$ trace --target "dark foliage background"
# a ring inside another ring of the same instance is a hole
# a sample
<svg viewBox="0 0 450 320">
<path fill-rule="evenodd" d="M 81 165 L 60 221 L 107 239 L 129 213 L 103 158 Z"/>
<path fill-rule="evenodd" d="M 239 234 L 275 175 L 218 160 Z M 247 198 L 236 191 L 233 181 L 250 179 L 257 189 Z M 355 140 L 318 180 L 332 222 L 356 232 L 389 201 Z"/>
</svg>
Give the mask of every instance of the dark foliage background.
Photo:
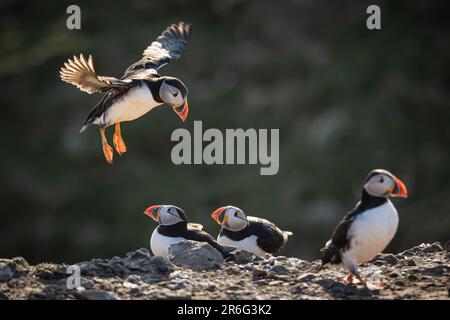
<svg viewBox="0 0 450 320">
<path fill-rule="evenodd" d="M 220 229 L 208 216 L 217 207 L 228 204 L 239 206 L 251 214 L 262 216 L 295 233 L 282 254 L 314 259 L 338 221 L 358 200 L 362 182 L 369 170 L 378 167 L 389 169 L 405 181 L 410 193 L 409 200 L 394 200 L 401 217 L 398 233 L 388 250 L 399 251 L 422 242 L 450 240 L 449 96 L 450 36 L 448 13 L 444 8 L 445 1 L 267 1 L 213 0 L 147 1 L 146 0 L 76 2 L 82 9 L 82 30 L 69 32 L 66 27 L 66 7 L 73 2 L 35 1 L 2 1 L 0 22 L 1 184 L 0 257 L 21 255 L 31 261 L 58 261 L 73 262 L 94 257 L 107 257 L 145 246 L 155 225 L 141 213 L 149 204 L 172 203 L 184 208 L 191 220 L 203 223 L 214 236 Z M 164 68 L 161 73 L 178 77 L 188 84 L 190 92 L 190 113 L 187 123 L 182 123 L 170 109 L 161 107 L 135 122 L 123 124 L 123 131 L 130 152 L 110 166 L 106 165 L 101 150 L 98 129 L 91 129 L 80 135 L 78 131 L 88 112 L 100 97 L 90 96 L 59 80 L 58 70 L 66 59 L 76 53 L 93 53 L 98 74 L 120 76 L 128 65 L 140 58 L 142 50 L 169 24 L 181 20 L 194 24 L 192 41 L 181 60 Z M 193 131 L 193 120 L 202 120 L 204 128 L 280 128 L 280 172 L 274 176 L 260 176 L 258 166 L 175 166 L 170 162 L 171 132 L 180 126 Z M 382 31 L 368 31 L 365 26 L 367 5 L 375 3 L 382 8 Z"/>
</svg>

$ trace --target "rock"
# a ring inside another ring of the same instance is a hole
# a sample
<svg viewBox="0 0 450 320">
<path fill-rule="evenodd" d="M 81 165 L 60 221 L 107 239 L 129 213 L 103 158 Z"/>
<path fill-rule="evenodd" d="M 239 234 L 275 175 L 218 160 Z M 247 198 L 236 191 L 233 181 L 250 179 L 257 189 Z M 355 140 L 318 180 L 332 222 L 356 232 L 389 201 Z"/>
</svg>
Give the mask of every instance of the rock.
<svg viewBox="0 0 450 320">
<path fill-rule="evenodd" d="M 279 275 L 283 275 L 289 273 L 289 269 L 284 266 L 280 264 L 276 264 L 269 270 L 273 273 Z"/>
<path fill-rule="evenodd" d="M 206 242 L 199 242 L 187 240 L 184 240 L 173 244 L 169 248 L 169 258 L 171 262 L 178 266 L 187 268 L 199 271 L 203 271 L 217 269 L 224 263 L 223 255 Z"/>
<path fill-rule="evenodd" d="M 86 290 L 87 291 L 75 292 L 73 294 L 77 300 L 120 300 L 119 298 L 112 294 L 108 292 L 104 291 L 100 291 Z"/>
<path fill-rule="evenodd" d="M 407 265 L 410 266 L 416 266 L 416 262 L 412 259 L 410 259 L 407 261 Z"/>
<path fill-rule="evenodd" d="M 13 279 L 15 271 L 13 267 L 10 265 L 6 263 L 0 263 L 0 282 L 7 282 Z"/>
<path fill-rule="evenodd" d="M 174 269 L 173 265 L 170 261 L 170 260 L 165 257 L 159 256 L 155 256 L 150 259 L 150 263 L 155 267 L 156 271 L 163 274 L 168 274 L 175 270 Z"/>
<path fill-rule="evenodd" d="M 298 277 L 297 280 L 299 282 L 309 282 L 316 278 L 316 275 L 315 275 L 311 273 L 308 273 L 304 274 Z"/>
<path fill-rule="evenodd" d="M 421 251 L 424 253 L 428 253 L 439 252 L 444 250 L 439 242 L 434 242 L 436 243 L 426 245 Z"/>
<path fill-rule="evenodd" d="M 267 271 L 259 269 L 254 269 L 253 272 L 253 277 L 258 278 L 266 277 L 267 275 Z"/>
<path fill-rule="evenodd" d="M 380 254 L 374 259 L 377 260 L 382 261 L 387 263 L 391 265 L 395 265 L 398 261 L 398 260 L 395 255 L 391 254 Z"/>
<path fill-rule="evenodd" d="M 253 261 L 256 257 L 255 255 L 251 253 L 244 250 L 241 250 L 234 254 L 234 262 L 238 264 L 245 264 L 250 262 Z"/>
</svg>

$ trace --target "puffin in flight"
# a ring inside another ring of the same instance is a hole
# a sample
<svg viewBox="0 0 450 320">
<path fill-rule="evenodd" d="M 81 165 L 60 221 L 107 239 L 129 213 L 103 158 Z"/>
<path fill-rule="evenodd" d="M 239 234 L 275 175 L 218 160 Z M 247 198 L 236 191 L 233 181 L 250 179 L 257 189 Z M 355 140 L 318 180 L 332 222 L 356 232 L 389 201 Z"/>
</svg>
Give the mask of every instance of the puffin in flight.
<svg viewBox="0 0 450 320">
<path fill-rule="evenodd" d="M 216 222 L 222 226 L 221 230 L 216 241 L 222 245 L 233 246 L 261 257 L 267 254 L 275 254 L 284 246 L 292 232 L 280 230 L 277 226 L 268 220 L 256 217 L 248 216 L 239 208 L 232 206 L 227 206 L 216 209 L 211 216 Z"/>
<path fill-rule="evenodd" d="M 154 205 L 146 209 L 144 213 L 155 221 L 159 223 L 159 226 L 153 231 L 150 242 L 151 249 L 154 255 L 169 257 L 169 248 L 171 244 L 184 240 L 189 240 L 208 243 L 222 254 L 224 258 L 228 258 L 233 255 L 229 253 L 236 249 L 235 247 L 225 246 L 218 243 L 213 237 L 203 230 L 202 224 L 188 223 L 186 213 L 181 209 L 172 205 Z"/>
<path fill-rule="evenodd" d="M 407 189 L 404 183 L 390 172 L 382 169 L 375 169 L 368 174 L 363 186 L 361 199 L 354 208 L 350 212 L 346 214 L 342 220 L 337 226 L 331 238 L 321 250 L 322 256 L 321 258 L 322 262 L 321 268 L 328 263 L 334 265 L 345 266 L 350 272 L 345 278 L 346 282 L 353 283 L 353 275 L 363 284 L 366 284 L 358 272 L 358 265 L 372 259 L 386 248 L 395 235 L 398 225 L 399 219 L 397 211 L 388 197 L 398 197 L 407 198 L 408 194 Z"/>
<path fill-rule="evenodd" d="M 121 79 L 111 77 L 97 76 L 92 56 L 85 58 L 83 54 L 69 59 L 60 70 L 60 76 L 63 81 L 75 85 L 81 90 L 89 94 L 96 93 L 104 93 L 103 97 L 90 112 L 80 132 L 84 131 L 91 123 L 99 126 L 104 156 L 110 165 L 113 160 L 113 151 L 107 141 L 105 134 L 105 128 L 115 125 L 115 132 L 113 138 L 113 143 L 116 150 L 120 155 L 126 152 L 126 146 L 121 135 L 120 122 L 135 120 L 159 105 L 169 104 L 182 120 L 186 120 L 188 113 L 188 104 L 187 100 L 188 90 L 181 80 L 173 77 L 159 75 L 158 70 L 170 62 L 179 59 L 191 36 L 191 25 L 181 22 L 177 24 L 173 24 L 163 31 L 161 35 L 144 50 L 142 58 L 127 68 Z"/>
</svg>

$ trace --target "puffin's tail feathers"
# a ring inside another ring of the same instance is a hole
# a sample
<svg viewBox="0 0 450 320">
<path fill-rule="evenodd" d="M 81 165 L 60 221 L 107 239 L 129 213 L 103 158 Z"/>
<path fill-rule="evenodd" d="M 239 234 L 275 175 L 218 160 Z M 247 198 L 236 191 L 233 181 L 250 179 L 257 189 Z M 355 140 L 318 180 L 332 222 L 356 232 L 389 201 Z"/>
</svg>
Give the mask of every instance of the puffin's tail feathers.
<svg viewBox="0 0 450 320">
<path fill-rule="evenodd" d="M 287 243 L 288 239 L 288 237 L 293 235 L 294 234 L 290 231 L 283 231 L 283 245 L 285 245 Z"/>
<path fill-rule="evenodd" d="M 321 265 L 318 270 L 320 270 L 328 263 L 334 263 L 336 264 L 341 262 L 341 260 L 339 252 L 339 248 L 334 245 L 331 240 L 326 243 L 326 245 L 320 250 L 321 254 L 321 261 L 322 261 Z"/>
<path fill-rule="evenodd" d="M 79 132 L 81 133 L 85 131 L 89 126 L 89 124 L 84 124 L 86 125 L 83 125 Z"/>
</svg>

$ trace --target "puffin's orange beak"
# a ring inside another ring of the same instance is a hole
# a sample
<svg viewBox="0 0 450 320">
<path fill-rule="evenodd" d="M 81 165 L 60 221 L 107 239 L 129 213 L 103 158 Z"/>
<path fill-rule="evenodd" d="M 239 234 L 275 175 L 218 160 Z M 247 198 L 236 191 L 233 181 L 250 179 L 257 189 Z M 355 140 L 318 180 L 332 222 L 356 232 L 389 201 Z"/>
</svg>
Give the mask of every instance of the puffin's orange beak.
<svg viewBox="0 0 450 320">
<path fill-rule="evenodd" d="M 155 205 L 147 208 L 144 212 L 144 214 L 148 216 L 154 220 L 156 222 L 158 222 L 159 216 L 159 209 L 162 207 L 159 205 Z"/>
<path fill-rule="evenodd" d="M 220 213 L 227 209 L 227 207 L 223 207 L 216 209 L 211 215 L 211 216 L 218 224 L 222 224 L 222 222 L 219 217 Z"/>
<path fill-rule="evenodd" d="M 188 114 L 189 110 L 189 108 L 188 103 L 187 98 L 184 103 L 181 106 L 177 107 L 174 106 L 174 111 L 176 112 L 183 122 L 187 119 Z"/>
<path fill-rule="evenodd" d="M 396 197 L 408 198 L 408 193 L 407 189 L 405 185 L 400 179 L 396 178 L 394 178 L 395 183 L 396 185 L 391 196 Z"/>
</svg>

